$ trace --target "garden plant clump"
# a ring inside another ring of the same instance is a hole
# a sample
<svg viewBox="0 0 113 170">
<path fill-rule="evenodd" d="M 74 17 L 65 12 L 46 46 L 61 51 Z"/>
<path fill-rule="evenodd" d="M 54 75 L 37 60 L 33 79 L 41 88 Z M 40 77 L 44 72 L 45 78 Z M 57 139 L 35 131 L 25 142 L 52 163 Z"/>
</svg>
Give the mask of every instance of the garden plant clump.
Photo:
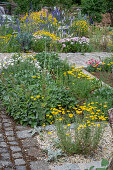
<svg viewBox="0 0 113 170">
<path fill-rule="evenodd" d="M 103 60 L 98 61 L 93 59 L 93 58 L 87 62 L 88 66 L 87 66 L 86 70 L 90 72 L 94 75 L 96 76 L 104 82 L 108 84 L 113 87 L 113 56 L 109 58 L 107 58 Z"/>
</svg>

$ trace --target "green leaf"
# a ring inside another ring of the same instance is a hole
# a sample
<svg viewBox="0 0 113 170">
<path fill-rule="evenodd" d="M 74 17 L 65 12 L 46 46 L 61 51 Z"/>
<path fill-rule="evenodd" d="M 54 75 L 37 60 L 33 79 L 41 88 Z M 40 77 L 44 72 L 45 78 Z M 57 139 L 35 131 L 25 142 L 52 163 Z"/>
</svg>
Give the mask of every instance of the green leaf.
<svg viewBox="0 0 113 170">
<path fill-rule="evenodd" d="M 89 170 L 92 170 L 94 167 L 95 166 L 91 166 Z"/>
<path fill-rule="evenodd" d="M 109 162 L 109 161 L 103 158 L 101 162 L 101 166 L 108 166 Z"/>
</svg>

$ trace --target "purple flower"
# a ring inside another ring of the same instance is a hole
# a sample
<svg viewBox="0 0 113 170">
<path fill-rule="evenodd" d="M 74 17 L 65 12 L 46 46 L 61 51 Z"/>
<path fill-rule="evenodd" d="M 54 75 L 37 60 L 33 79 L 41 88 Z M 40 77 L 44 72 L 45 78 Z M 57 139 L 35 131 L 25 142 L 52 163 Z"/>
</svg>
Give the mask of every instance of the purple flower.
<svg viewBox="0 0 113 170">
<path fill-rule="evenodd" d="M 67 46 L 64 44 L 62 44 L 63 48 Z"/>
</svg>

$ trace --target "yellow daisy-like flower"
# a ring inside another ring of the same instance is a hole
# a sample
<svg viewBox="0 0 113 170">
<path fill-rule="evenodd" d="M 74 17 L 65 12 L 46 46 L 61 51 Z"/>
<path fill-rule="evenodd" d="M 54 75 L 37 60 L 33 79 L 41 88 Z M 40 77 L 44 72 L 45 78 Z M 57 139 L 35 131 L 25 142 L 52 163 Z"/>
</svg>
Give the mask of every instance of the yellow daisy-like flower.
<svg viewBox="0 0 113 170">
<path fill-rule="evenodd" d="M 69 114 L 69 117 L 72 118 L 73 116 L 73 114 Z"/>
<path fill-rule="evenodd" d="M 48 132 L 49 136 L 51 133 L 52 132 Z"/>
<path fill-rule="evenodd" d="M 36 78 L 36 76 L 32 76 L 32 78 Z"/>
<path fill-rule="evenodd" d="M 67 126 L 70 126 L 72 124 L 67 124 Z"/>
<path fill-rule="evenodd" d="M 68 135 L 70 134 L 66 133 L 67 136 L 70 136 Z"/>
<path fill-rule="evenodd" d="M 102 106 L 105 107 L 107 107 L 107 105 Z"/>
<path fill-rule="evenodd" d="M 32 99 L 35 100 L 36 100 L 36 98 Z"/>
<path fill-rule="evenodd" d="M 38 95 L 37 94 L 36 98 L 40 98 L 42 96 Z"/>
</svg>

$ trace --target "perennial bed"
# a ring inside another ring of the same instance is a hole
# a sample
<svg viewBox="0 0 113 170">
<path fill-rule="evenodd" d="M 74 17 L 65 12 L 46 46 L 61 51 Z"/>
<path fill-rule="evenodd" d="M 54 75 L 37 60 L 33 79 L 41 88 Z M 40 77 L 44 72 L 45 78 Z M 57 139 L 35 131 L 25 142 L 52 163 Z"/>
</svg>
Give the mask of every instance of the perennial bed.
<svg viewBox="0 0 113 170">
<path fill-rule="evenodd" d="M 50 154 L 51 152 L 50 156 L 48 153 L 48 158 L 47 156 L 48 161 L 50 161 L 50 166 L 63 165 L 61 164 L 68 163 L 86 163 L 94 161 L 98 161 L 102 159 L 103 158 L 109 160 L 112 156 L 112 146 L 113 148 L 112 139 L 112 132 L 110 127 L 109 124 L 105 127 L 105 130 L 102 138 L 101 141 L 100 141 L 96 151 L 94 152 L 92 152 L 88 155 L 76 154 L 76 153 L 73 155 L 65 154 L 65 152 L 62 152 L 62 154 L 58 156 L 55 157 L 54 155 L 55 151 L 57 154 L 59 150 L 56 146 L 55 143 L 57 141 L 58 137 L 56 131 L 51 130 L 51 134 L 47 134 L 49 133 L 45 130 L 42 131 L 40 135 L 36 135 L 35 138 L 38 142 L 42 150 L 46 152 L 51 151 Z M 71 135 L 74 136 L 74 131 L 75 130 L 71 129 Z"/>
<path fill-rule="evenodd" d="M 58 135 L 60 143 L 56 143 L 60 150 L 58 154 L 62 155 L 62 151 L 70 155 L 87 155 L 91 156 L 89 153 L 95 154 L 95 152 L 98 152 L 98 160 L 106 153 L 99 151 L 98 145 L 101 149 L 101 144 L 97 145 L 101 139 L 104 129 L 108 119 L 108 109 L 112 107 L 113 101 L 113 89 L 106 87 L 101 87 L 101 82 L 87 75 L 82 72 L 82 67 L 77 68 L 76 66 L 69 66 L 65 61 L 61 61 L 58 56 L 54 53 L 49 53 L 43 52 L 31 57 L 24 58 L 19 55 L 14 55 L 10 63 L 3 64 L 1 71 L 0 86 L 1 99 L 3 104 L 6 108 L 7 113 L 11 115 L 17 122 L 23 125 L 29 125 L 32 127 L 38 126 L 40 125 L 44 127 L 49 124 L 56 124 L 56 132 L 52 132 L 55 136 Z M 45 132 L 41 134 L 42 141 L 43 140 L 42 136 L 47 137 L 47 145 L 49 145 L 49 139 L 51 134 L 50 130 L 47 135 Z M 72 132 L 76 131 L 75 135 L 73 132 L 71 139 L 71 132 L 69 129 L 70 125 L 74 122 L 75 128 Z M 85 161 L 84 156 L 80 156 L 78 156 L 82 161 L 82 157 Z M 109 158 L 111 153 L 107 150 Z M 65 123 L 65 128 L 61 127 Z M 48 153 L 48 160 L 50 159 L 49 156 L 49 150 Z M 68 159 L 74 159 L 73 156 Z M 106 140 L 105 145 L 109 142 Z M 110 132 L 109 130 L 109 135 L 111 136 Z M 39 136 L 36 138 L 39 140 Z M 77 162 L 76 158 L 74 161 Z M 91 159 L 88 158 L 90 162 Z M 111 137 L 108 138 L 111 140 Z"/>
</svg>

